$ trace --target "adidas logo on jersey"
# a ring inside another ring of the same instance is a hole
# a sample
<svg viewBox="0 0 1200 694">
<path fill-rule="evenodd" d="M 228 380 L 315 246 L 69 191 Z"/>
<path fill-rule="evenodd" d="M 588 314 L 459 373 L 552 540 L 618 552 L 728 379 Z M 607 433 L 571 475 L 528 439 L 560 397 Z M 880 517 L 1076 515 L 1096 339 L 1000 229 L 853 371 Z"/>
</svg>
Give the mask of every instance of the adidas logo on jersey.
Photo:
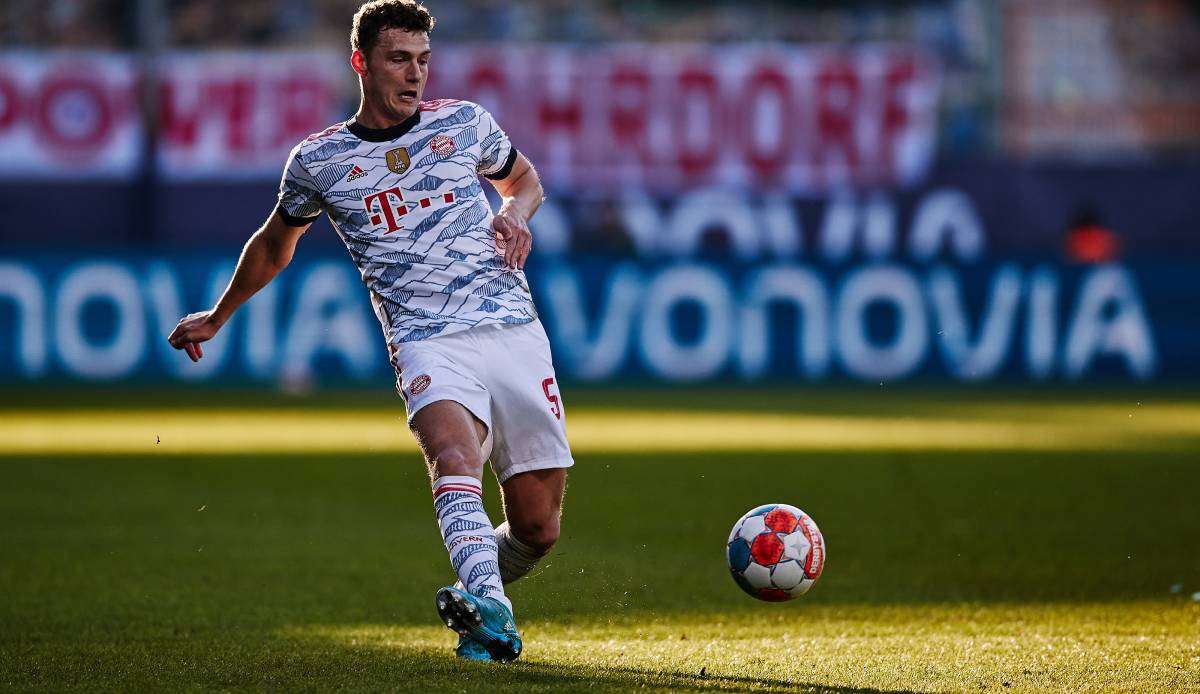
<svg viewBox="0 0 1200 694">
<path fill-rule="evenodd" d="M 363 170 L 357 165 L 354 165 L 346 179 L 349 181 L 352 181 L 367 175 L 367 172 Z"/>
</svg>

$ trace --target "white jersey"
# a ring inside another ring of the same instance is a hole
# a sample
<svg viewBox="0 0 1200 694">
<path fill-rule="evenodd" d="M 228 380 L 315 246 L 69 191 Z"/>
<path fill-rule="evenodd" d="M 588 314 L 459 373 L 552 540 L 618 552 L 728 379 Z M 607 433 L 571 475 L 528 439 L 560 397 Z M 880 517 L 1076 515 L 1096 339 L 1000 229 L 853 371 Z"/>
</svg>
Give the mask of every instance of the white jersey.
<svg viewBox="0 0 1200 694">
<path fill-rule="evenodd" d="M 307 138 L 292 151 L 281 185 L 277 212 L 289 225 L 302 226 L 326 212 L 357 265 L 389 344 L 398 344 L 456 332 L 479 325 L 531 323 L 537 316 L 523 271 L 506 269 L 490 226 L 493 214 L 477 176 L 507 178 L 518 153 L 488 111 L 472 102 L 454 100 L 422 101 L 417 112 L 401 124 L 383 130 L 367 129 L 351 119 Z"/>
</svg>

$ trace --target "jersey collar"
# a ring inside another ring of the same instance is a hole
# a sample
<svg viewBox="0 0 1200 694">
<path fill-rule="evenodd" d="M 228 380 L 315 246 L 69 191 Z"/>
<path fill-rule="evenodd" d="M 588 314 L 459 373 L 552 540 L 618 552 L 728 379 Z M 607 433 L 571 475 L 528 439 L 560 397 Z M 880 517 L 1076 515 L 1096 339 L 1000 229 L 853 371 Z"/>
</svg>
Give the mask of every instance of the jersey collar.
<svg viewBox="0 0 1200 694">
<path fill-rule="evenodd" d="M 349 122 L 348 128 L 352 134 L 365 141 L 372 142 L 387 142 L 398 138 L 408 132 L 419 123 L 420 117 L 419 107 L 412 115 L 400 123 L 390 127 L 381 129 L 368 128 L 354 119 Z"/>
</svg>

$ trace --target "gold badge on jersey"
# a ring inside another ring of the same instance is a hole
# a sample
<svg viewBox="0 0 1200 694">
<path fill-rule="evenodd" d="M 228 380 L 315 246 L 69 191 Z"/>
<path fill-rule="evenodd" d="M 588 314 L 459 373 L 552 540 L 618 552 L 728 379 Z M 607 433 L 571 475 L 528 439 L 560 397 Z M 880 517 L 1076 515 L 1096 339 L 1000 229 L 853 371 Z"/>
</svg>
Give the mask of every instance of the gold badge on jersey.
<svg viewBox="0 0 1200 694">
<path fill-rule="evenodd" d="M 410 165 L 410 158 L 406 148 L 402 147 L 387 151 L 385 156 L 388 168 L 396 174 L 402 174 L 406 172 Z"/>
</svg>

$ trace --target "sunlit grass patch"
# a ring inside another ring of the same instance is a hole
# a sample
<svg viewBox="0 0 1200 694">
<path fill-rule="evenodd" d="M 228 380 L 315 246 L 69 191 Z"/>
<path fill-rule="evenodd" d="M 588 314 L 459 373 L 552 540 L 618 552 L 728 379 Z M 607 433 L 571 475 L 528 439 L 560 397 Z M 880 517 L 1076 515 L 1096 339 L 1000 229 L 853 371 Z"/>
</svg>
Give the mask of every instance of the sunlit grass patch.
<svg viewBox="0 0 1200 694">
<path fill-rule="evenodd" d="M 898 401 L 894 412 L 827 413 L 798 401 L 774 410 L 756 411 L 709 409 L 627 407 L 584 403 L 568 410 L 568 430 L 575 453 L 761 451 L 944 451 L 955 450 L 1096 451 L 1181 450 L 1200 447 L 1200 405 L 1185 403 L 1139 405 L 1135 402 L 1076 402 L 1069 398 L 1035 404 L 986 404 L 940 403 L 933 397 L 916 397 L 910 402 Z M 9 411 L 0 420 L 0 455 L 26 454 L 325 453 L 412 452 L 416 448 L 404 422 L 401 406 L 379 408 L 333 407 L 311 410 L 288 407 L 155 409 Z"/>
<path fill-rule="evenodd" d="M 534 622 L 525 626 L 528 647 L 520 664 L 496 670 L 497 682 L 516 687 L 552 674 L 563 691 L 584 685 L 615 690 L 650 688 L 769 691 L 796 688 L 896 691 L 990 690 L 995 691 L 1180 691 L 1200 685 L 1200 606 L 1177 601 L 1168 603 L 998 605 L 848 606 L 781 606 L 774 615 L 703 612 L 687 615 L 627 615 L 620 618 Z M 371 625 L 340 626 L 316 625 L 284 629 L 282 635 L 304 641 L 330 642 L 348 649 L 379 653 L 449 650 L 454 635 L 436 628 Z"/>
</svg>

